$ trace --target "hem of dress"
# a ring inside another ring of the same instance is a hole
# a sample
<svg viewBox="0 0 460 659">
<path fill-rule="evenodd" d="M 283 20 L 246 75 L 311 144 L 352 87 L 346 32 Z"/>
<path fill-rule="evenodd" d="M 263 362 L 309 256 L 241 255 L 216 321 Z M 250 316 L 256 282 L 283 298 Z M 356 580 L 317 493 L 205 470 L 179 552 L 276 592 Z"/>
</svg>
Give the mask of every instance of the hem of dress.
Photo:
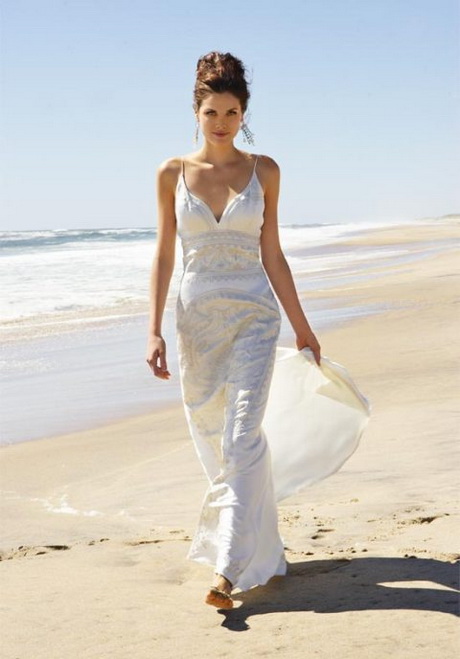
<svg viewBox="0 0 460 659">
<path fill-rule="evenodd" d="M 254 587 L 266 585 L 270 579 L 271 579 L 275 576 L 285 576 L 287 573 L 287 562 L 284 553 L 283 553 L 280 558 L 279 562 L 275 571 L 268 576 L 261 578 L 261 580 L 254 583 L 247 581 L 243 578 L 240 582 L 235 576 L 232 581 L 231 575 L 225 574 L 224 570 L 218 573 L 221 574 L 231 582 L 234 589 L 239 589 L 242 593 Z M 200 556 L 193 557 L 187 553 L 186 559 L 196 562 L 203 565 L 207 565 L 214 568 L 215 575 L 216 573 L 214 563 L 206 557 Z"/>
</svg>

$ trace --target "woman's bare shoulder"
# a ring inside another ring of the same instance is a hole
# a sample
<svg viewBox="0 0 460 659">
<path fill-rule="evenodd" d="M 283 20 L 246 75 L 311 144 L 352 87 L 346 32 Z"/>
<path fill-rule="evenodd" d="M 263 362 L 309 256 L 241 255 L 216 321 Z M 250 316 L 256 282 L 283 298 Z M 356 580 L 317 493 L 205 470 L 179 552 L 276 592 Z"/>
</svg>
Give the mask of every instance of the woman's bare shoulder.
<svg viewBox="0 0 460 659">
<path fill-rule="evenodd" d="M 156 171 L 157 180 L 159 184 L 173 190 L 177 184 L 179 175 L 180 175 L 182 163 L 182 156 L 174 156 L 164 160 L 158 164 Z"/>
<path fill-rule="evenodd" d="M 157 168 L 157 172 L 162 174 L 171 175 L 177 174 L 181 167 L 182 156 L 174 156 L 164 160 L 158 164 Z"/>
<path fill-rule="evenodd" d="M 265 193 L 274 186 L 278 186 L 280 175 L 280 169 L 278 164 L 274 159 L 267 155 L 259 154 L 257 167 L 259 180 Z"/>
<path fill-rule="evenodd" d="M 278 163 L 271 157 L 267 155 L 263 154 L 259 154 L 258 158 L 258 162 L 262 163 L 262 168 L 271 173 L 278 172 L 280 169 Z"/>
</svg>

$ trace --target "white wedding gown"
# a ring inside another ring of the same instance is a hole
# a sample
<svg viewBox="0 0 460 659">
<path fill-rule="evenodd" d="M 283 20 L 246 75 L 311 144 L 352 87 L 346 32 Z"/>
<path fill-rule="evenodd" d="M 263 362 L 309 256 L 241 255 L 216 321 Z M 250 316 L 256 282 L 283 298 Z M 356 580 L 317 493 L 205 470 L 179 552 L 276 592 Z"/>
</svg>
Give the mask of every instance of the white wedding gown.
<svg viewBox="0 0 460 659">
<path fill-rule="evenodd" d="M 237 588 L 243 590 L 266 583 L 272 576 L 287 573 L 283 542 L 279 533 L 276 502 L 337 470 L 356 448 L 369 414 L 369 403 L 358 391 L 344 369 L 323 357 L 321 367 L 317 366 L 309 350 L 282 349 L 277 347 L 281 321 L 280 310 L 259 257 L 260 235 L 263 222 L 264 196 L 256 171 L 257 155 L 251 178 L 245 188 L 230 201 L 218 222 L 207 204 L 188 189 L 185 179 L 184 164 L 177 184 L 175 206 L 178 234 L 182 242 L 184 268 L 176 305 L 177 343 L 184 410 L 197 453 L 209 481 L 195 534 L 187 558 L 213 566 L 215 572 L 223 575 Z"/>
</svg>

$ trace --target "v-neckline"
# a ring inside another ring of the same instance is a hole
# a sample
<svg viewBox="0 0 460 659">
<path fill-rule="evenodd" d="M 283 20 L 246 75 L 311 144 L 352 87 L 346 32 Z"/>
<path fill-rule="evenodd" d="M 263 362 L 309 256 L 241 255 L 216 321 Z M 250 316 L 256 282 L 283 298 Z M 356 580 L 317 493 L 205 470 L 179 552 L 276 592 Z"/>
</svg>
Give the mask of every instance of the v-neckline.
<svg viewBox="0 0 460 659">
<path fill-rule="evenodd" d="M 224 216 L 231 205 L 231 204 L 247 190 L 251 184 L 256 173 L 256 168 L 254 165 L 252 174 L 249 181 L 243 190 L 235 195 L 227 204 L 224 209 L 219 219 L 216 218 L 212 210 L 208 204 L 203 200 L 190 191 L 185 180 L 184 172 L 182 169 L 181 176 L 182 180 L 184 184 L 186 190 L 189 195 L 193 197 L 202 204 L 208 210 L 214 221 L 216 225 L 220 225 Z"/>
</svg>

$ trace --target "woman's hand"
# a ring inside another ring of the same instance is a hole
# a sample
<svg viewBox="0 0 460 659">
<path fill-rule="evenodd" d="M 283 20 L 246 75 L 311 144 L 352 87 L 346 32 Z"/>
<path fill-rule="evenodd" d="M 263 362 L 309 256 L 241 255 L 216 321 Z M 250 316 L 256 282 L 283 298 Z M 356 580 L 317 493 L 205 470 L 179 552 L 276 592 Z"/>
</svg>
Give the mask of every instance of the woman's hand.
<svg viewBox="0 0 460 659">
<path fill-rule="evenodd" d="M 160 336 L 154 335 L 149 337 L 147 347 L 146 360 L 155 376 L 161 379 L 169 379 L 171 373 L 167 370 L 166 353 L 166 345 L 164 339 Z"/>
<path fill-rule="evenodd" d="M 296 343 L 298 350 L 300 350 L 306 347 L 311 349 L 314 355 L 315 360 L 319 367 L 321 358 L 320 355 L 321 347 L 314 333 L 310 329 L 296 336 Z"/>
</svg>

